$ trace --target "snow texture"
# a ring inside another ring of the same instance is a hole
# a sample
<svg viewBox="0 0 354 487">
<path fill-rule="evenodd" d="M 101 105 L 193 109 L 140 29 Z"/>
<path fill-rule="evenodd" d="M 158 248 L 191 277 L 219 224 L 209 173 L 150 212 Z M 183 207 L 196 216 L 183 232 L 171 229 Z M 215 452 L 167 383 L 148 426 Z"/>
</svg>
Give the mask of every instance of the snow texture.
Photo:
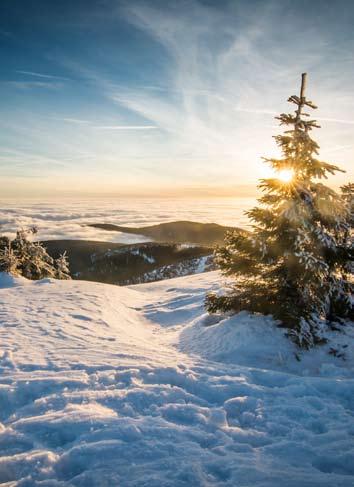
<svg viewBox="0 0 354 487">
<path fill-rule="evenodd" d="M 8 487 L 119 486 L 228 486 L 297 487 L 352 486 L 354 482 L 354 362 L 353 327 L 329 333 L 330 343 L 296 357 L 297 349 L 269 317 L 251 316 L 244 312 L 232 317 L 206 315 L 202 306 L 206 291 L 218 289 L 220 276 L 213 272 L 127 288 L 79 281 L 58 281 L 51 279 L 33 282 L 0 274 L 0 483 Z"/>
</svg>

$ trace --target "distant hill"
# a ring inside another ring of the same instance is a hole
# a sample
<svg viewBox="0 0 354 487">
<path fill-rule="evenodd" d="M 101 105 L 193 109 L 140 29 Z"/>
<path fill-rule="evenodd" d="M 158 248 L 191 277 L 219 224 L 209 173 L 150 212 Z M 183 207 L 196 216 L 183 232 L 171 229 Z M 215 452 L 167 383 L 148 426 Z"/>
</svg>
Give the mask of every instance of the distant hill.
<svg viewBox="0 0 354 487">
<path fill-rule="evenodd" d="M 212 256 L 215 245 L 223 242 L 225 233 L 230 230 L 244 232 L 241 228 L 223 226 L 213 223 L 202 223 L 186 221 L 178 221 L 142 227 L 127 227 L 104 223 L 90 224 L 89 226 L 105 230 L 145 236 L 152 241 L 144 243 L 128 244 L 79 240 L 56 240 L 42 242 L 52 257 L 57 258 L 61 253 L 66 252 L 69 258 L 70 270 L 73 278 L 115 284 L 132 284 L 142 282 L 148 282 L 201 272 L 214 268 Z"/>
<path fill-rule="evenodd" d="M 54 259 L 64 252 L 67 252 L 72 278 L 78 279 L 123 285 L 154 281 L 211 270 L 214 268 L 212 256 L 213 248 L 208 246 L 168 243 L 162 243 L 152 242 L 126 245 L 122 244 L 80 240 L 55 240 L 41 242 Z"/>
<path fill-rule="evenodd" d="M 108 251 L 118 249 L 124 247 L 124 244 L 97 241 L 75 240 L 51 240 L 42 242 L 42 243 L 52 257 L 56 258 L 61 254 L 65 252 L 67 253 L 69 260 L 71 274 L 80 273 L 90 268 L 92 264 L 92 255 L 103 254 Z"/>
<path fill-rule="evenodd" d="M 241 228 L 224 226 L 213 223 L 203 223 L 187 221 L 176 221 L 156 225 L 141 227 L 128 227 L 105 223 L 101 223 L 89 224 L 89 226 L 109 231 L 115 231 L 130 234 L 136 234 L 148 237 L 155 241 L 162 242 L 187 243 L 192 243 L 213 246 L 223 242 L 225 233 L 232 230 L 244 232 Z"/>
</svg>

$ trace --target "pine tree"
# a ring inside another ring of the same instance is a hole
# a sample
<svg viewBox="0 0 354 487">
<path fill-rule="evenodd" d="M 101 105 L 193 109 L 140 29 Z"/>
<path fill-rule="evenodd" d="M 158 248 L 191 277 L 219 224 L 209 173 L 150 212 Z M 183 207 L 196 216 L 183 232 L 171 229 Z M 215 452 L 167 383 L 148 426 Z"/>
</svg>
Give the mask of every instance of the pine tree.
<svg viewBox="0 0 354 487">
<path fill-rule="evenodd" d="M 330 319 L 335 320 L 339 317 L 348 316 L 354 320 L 354 314 L 349 301 L 353 292 L 353 281 L 352 277 L 354 272 L 354 254 L 353 235 L 354 213 L 354 183 L 349 183 L 341 188 L 341 193 L 347 224 L 337 239 L 337 248 L 334 257 L 337 261 L 341 262 L 341 281 L 338 285 L 336 293 L 336 299 L 332 299 L 330 304 L 331 306 L 329 314 Z"/>
<path fill-rule="evenodd" d="M 66 252 L 62 253 L 56 260 L 55 258 L 55 266 L 56 272 L 55 277 L 58 279 L 71 279 L 70 276 L 69 264 Z"/>
<path fill-rule="evenodd" d="M 353 183 L 349 183 L 341 187 L 342 196 L 346 205 L 349 218 L 350 227 L 352 228 L 354 225 L 354 185 Z"/>
<path fill-rule="evenodd" d="M 20 273 L 19 269 L 20 265 L 18 258 L 12 247 L 10 239 L 6 237 L 0 237 L 0 272 L 5 272 L 15 276 L 19 275 Z"/>
<path fill-rule="evenodd" d="M 240 234 L 232 233 L 227 234 L 224 246 L 216 250 L 216 261 L 225 275 L 235 277 L 226 295 L 208 294 L 206 302 L 209 312 L 246 310 L 266 314 L 271 314 L 289 329 L 289 334 L 298 345 L 308 348 L 323 340 L 323 324 L 326 320 L 346 317 L 351 313 L 350 295 L 352 291 L 348 276 L 348 261 L 352 259 L 350 235 L 350 215 L 348 199 L 318 181 L 341 170 L 336 166 L 318 159 L 319 146 L 310 136 L 311 129 L 319 127 L 315 121 L 304 117 L 310 116 L 303 112 L 304 107 L 317 108 L 313 103 L 305 98 L 306 73 L 303 73 L 300 96 L 293 95 L 287 100 L 296 105 L 295 114 L 281 114 L 277 119 L 289 129 L 274 138 L 282 153 L 282 158 L 264 158 L 280 176 L 284 170 L 290 178 L 287 182 L 278 178 L 262 179 L 259 185 L 264 194 L 259 200 L 260 205 L 247 212 L 253 224 L 253 231 Z"/>
<path fill-rule="evenodd" d="M 21 230 L 16 233 L 16 236 L 12 241 L 6 237 L 0 237 L 0 271 L 9 273 L 13 275 L 20 275 L 31 280 L 36 280 L 48 277 L 60 279 L 70 279 L 70 272 L 66 255 L 64 254 L 57 259 L 53 259 L 47 252 L 40 242 L 32 242 L 28 237 L 29 233 L 33 234 L 38 231 L 32 227 L 29 231 Z"/>
</svg>

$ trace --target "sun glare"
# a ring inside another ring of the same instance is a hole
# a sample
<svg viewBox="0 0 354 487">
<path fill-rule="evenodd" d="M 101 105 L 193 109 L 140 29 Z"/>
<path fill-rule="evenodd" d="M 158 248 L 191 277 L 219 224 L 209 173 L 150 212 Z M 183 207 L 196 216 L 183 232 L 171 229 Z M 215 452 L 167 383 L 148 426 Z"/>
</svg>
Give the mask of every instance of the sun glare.
<svg viewBox="0 0 354 487">
<path fill-rule="evenodd" d="M 286 169 L 279 171 L 277 174 L 277 178 L 281 180 L 282 182 L 287 183 L 291 181 L 294 175 L 294 171 L 291 169 Z"/>
</svg>

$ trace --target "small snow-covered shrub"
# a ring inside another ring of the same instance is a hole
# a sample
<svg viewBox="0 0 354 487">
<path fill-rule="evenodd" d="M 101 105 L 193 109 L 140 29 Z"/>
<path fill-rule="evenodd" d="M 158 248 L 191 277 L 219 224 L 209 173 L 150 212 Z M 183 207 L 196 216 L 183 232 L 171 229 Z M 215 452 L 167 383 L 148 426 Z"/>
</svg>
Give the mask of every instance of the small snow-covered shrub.
<svg viewBox="0 0 354 487">
<path fill-rule="evenodd" d="M 32 227 L 29 231 L 21 230 L 17 232 L 16 237 L 12 240 L 6 237 L 0 237 L 0 272 L 5 272 L 19 277 L 19 275 L 31 280 L 36 280 L 48 277 L 60 279 L 70 279 L 70 274 L 67 257 L 65 253 L 57 259 L 53 259 L 47 252 L 41 243 L 37 242 L 33 242 L 28 238 L 30 234 L 36 233 L 36 229 Z"/>
</svg>

